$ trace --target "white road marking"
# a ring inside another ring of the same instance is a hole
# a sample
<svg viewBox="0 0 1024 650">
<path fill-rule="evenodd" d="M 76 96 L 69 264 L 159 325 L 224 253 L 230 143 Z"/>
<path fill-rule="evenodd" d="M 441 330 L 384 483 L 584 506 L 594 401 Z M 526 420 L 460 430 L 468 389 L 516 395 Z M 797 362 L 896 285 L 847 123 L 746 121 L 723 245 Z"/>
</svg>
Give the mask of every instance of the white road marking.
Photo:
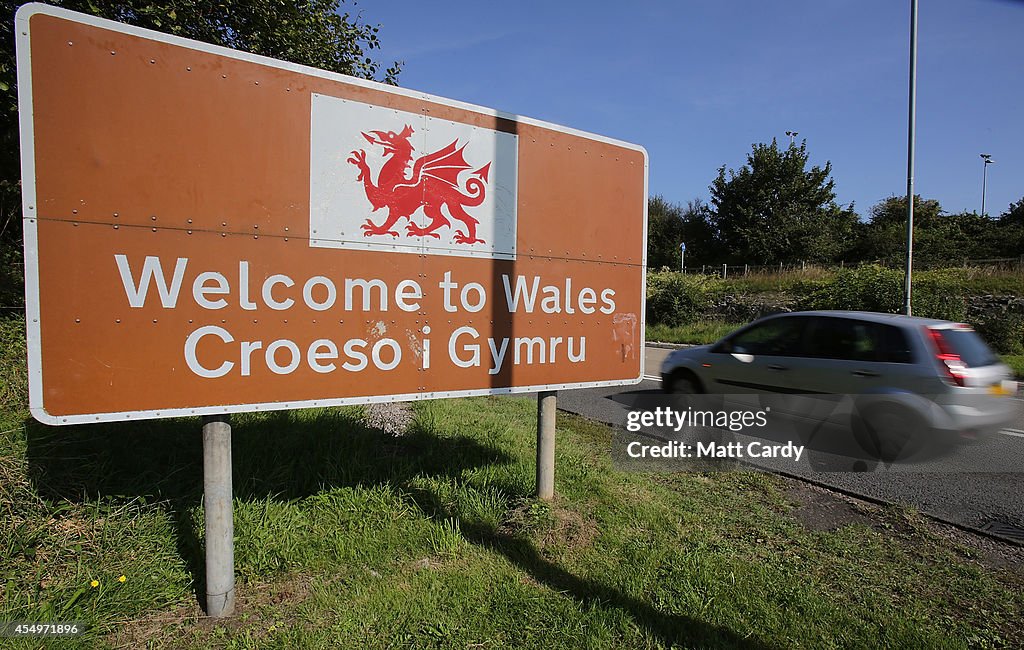
<svg viewBox="0 0 1024 650">
<path fill-rule="evenodd" d="M 658 376 L 650 375 L 645 374 L 644 376 L 643 374 L 643 379 L 647 380 L 660 381 L 662 377 Z"/>
<path fill-rule="evenodd" d="M 1024 431 L 1013 429 L 1005 429 L 999 432 L 1005 435 L 1024 438 Z"/>
</svg>

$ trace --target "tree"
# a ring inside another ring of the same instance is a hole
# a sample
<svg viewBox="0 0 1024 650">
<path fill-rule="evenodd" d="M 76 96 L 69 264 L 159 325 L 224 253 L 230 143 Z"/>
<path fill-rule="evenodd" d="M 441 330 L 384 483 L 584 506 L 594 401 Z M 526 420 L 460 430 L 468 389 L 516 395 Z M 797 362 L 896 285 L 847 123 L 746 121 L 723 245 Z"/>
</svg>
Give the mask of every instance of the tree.
<svg viewBox="0 0 1024 650">
<path fill-rule="evenodd" d="M 835 204 L 834 181 L 830 178 L 831 163 L 807 169 L 808 159 L 805 142 L 780 150 L 774 138 L 770 144 L 754 144 L 746 164 L 737 171 L 721 167 L 717 177 L 710 186 L 711 198 L 710 222 L 715 229 L 724 249 L 723 261 L 767 263 L 807 261 L 829 261 L 841 258 L 857 221 L 852 205 L 844 210 Z"/>
<path fill-rule="evenodd" d="M 686 265 L 691 268 L 696 265 L 715 262 L 718 258 L 718 248 L 714 234 L 708 222 L 708 207 L 699 199 L 692 200 L 685 206 L 670 203 L 660 196 L 654 196 L 648 202 L 647 264 L 649 269 L 656 270 L 666 267 L 672 270 L 679 270 L 681 262 L 680 243 L 686 243 Z"/>
<path fill-rule="evenodd" d="M 684 241 L 682 232 L 683 228 L 682 209 L 679 205 L 670 203 L 660 196 L 653 196 L 648 202 L 647 251 L 647 264 L 650 269 L 656 270 L 666 267 L 678 270 L 680 261 L 680 253 L 679 244 Z"/>
<path fill-rule="evenodd" d="M 220 0 L 216 3 L 205 0 L 51 0 L 50 4 L 142 27 L 357 77 L 396 83 L 401 64 L 395 63 L 381 71 L 382 65 L 368 56 L 371 51 L 379 48 L 378 27 L 364 23 L 360 14 L 339 13 L 340 0 Z M 14 11 L 25 2 L 4 0 L 0 17 L 0 243 L 21 245 L 21 218 L 19 142 L 15 67 Z"/>
</svg>

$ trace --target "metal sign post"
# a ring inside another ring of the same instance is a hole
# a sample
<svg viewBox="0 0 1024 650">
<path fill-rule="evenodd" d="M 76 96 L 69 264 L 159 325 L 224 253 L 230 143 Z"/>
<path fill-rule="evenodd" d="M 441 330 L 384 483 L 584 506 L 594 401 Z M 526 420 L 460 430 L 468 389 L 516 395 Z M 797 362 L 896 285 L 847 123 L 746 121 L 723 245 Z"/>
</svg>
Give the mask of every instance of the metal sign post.
<svg viewBox="0 0 1024 650">
<path fill-rule="evenodd" d="M 231 428 L 229 420 L 226 416 L 204 416 L 203 421 L 204 484 L 206 584 L 206 602 L 208 615 L 216 618 L 229 616 L 234 612 L 235 590 L 233 566 L 233 538 Z"/>
<path fill-rule="evenodd" d="M 555 431 L 557 403 L 557 393 L 553 391 L 543 391 L 538 394 L 537 455 L 537 497 L 543 500 L 553 500 L 554 492 Z"/>
</svg>

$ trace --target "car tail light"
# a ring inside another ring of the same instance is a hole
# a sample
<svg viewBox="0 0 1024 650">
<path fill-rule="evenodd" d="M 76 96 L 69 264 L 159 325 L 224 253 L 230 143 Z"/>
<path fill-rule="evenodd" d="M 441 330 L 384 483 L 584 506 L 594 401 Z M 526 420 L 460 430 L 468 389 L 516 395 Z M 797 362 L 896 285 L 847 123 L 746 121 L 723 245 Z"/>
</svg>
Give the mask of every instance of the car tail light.
<svg viewBox="0 0 1024 650">
<path fill-rule="evenodd" d="M 948 380 L 955 385 L 960 386 L 965 386 L 966 374 L 965 372 L 967 367 L 963 362 L 960 356 L 954 352 L 948 342 L 944 338 L 941 330 L 928 328 L 928 332 L 935 348 L 935 358 L 940 361 L 941 367 L 945 370 Z"/>
</svg>

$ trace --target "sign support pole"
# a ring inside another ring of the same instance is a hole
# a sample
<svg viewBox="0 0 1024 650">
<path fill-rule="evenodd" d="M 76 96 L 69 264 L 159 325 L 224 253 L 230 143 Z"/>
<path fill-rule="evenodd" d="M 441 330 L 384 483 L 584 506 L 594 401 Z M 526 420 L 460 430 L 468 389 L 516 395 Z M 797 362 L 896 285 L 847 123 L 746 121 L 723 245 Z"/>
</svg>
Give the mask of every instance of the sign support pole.
<svg viewBox="0 0 1024 650">
<path fill-rule="evenodd" d="M 557 395 L 557 391 L 540 391 L 538 395 L 537 446 L 537 497 L 542 500 L 552 500 L 554 495 L 555 434 L 555 428 Z"/>
<path fill-rule="evenodd" d="M 234 611 L 235 591 L 233 561 L 232 466 L 231 453 L 231 427 L 227 414 L 203 417 L 204 489 L 206 584 L 206 609 L 209 616 L 219 618 L 230 616 Z"/>
</svg>

